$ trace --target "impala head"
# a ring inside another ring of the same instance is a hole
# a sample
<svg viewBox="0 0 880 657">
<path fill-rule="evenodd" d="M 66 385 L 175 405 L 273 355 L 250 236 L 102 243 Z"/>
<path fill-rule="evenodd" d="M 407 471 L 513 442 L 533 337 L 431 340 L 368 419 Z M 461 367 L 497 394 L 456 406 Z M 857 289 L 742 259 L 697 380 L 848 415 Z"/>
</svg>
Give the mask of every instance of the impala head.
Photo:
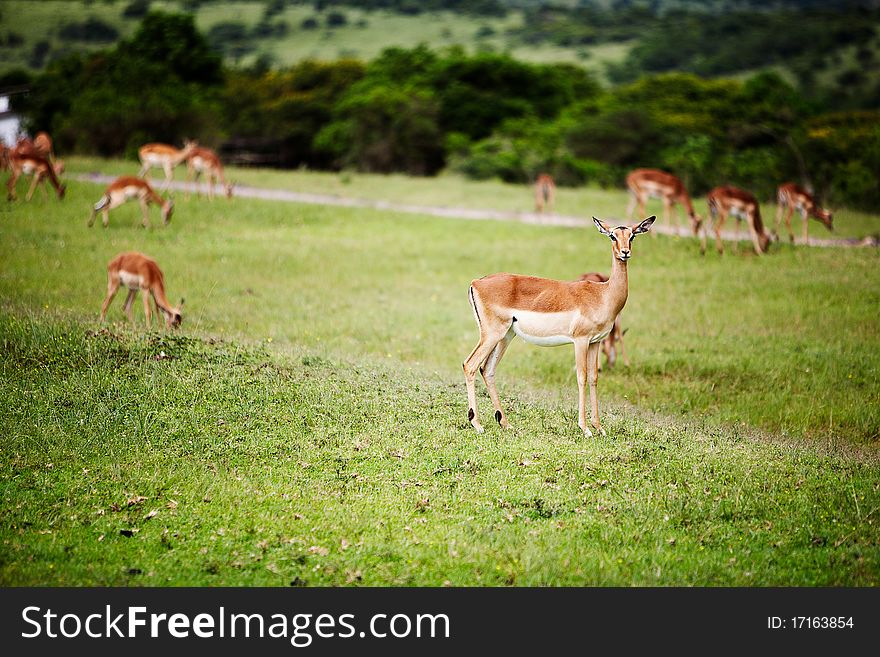
<svg viewBox="0 0 880 657">
<path fill-rule="evenodd" d="M 819 208 L 816 208 L 815 213 L 816 218 L 830 231 L 833 232 L 833 215 L 832 211 Z"/>
<path fill-rule="evenodd" d="M 633 226 L 619 226 L 612 228 L 600 219 L 593 217 L 594 222 L 600 232 L 608 236 L 612 241 L 612 249 L 614 257 L 620 261 L 626 263 L 631 256 L 631 247 L 632 241 L 637 234 L 644 233 L 648 231 L 657 217 L 652 216 Z"/>
<path fill-rule="evenodd" d="M 227 199 L 231 199 L 233 197 L 233 193 L 234 183 L 226 183 L 224 186 L 224 192 Z"/>
<path fill-rule="evenodd" d="M 182 322 L 182 316 L 181 312 L 185 299 L 183 297 L 176 308 L 171 308 L 169 312 L 166 313 L 166 325 L 170 328 L 178 328 Z"/>
<path fill-rule="evenodd" d="M 194 153 L 198 149 L 199 145 L 196 140 L 184 139 L 184 145 L 183 152 L 188 156 Z"/>
<path fill-rule="evenodd" d="M 61 159 L 57 159 L 53 166 L 54 171 L 57 176 L 61 176 L 64 173 L 65 169 L 64 161 Z"/>
</svg>

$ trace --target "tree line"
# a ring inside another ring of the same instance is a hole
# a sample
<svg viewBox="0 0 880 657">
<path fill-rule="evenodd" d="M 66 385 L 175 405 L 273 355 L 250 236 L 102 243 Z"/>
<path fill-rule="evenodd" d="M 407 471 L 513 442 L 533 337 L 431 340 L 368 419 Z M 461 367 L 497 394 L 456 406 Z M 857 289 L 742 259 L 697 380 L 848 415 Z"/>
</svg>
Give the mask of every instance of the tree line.
<svg viewBox="0 0 880 657">
<path fill-rule="evenodd" d="M 348 59 L 324 62 L 306 61 L 281 71 L 259 68 L 227 70 L 188 15 L 150 12 L 134 35 L 110 49 L 58 59 L 29 81 L 31 92 L 16 105 L 30 129 L 50 131 L 60 151 L 133 156 L 138 146 L 148 141 L 180 142 L 189 136 L 211 145 L 234 143 L 260 147 L 278 166 L 431 175 L 448 168 L 474 178 L 499 178 L 512 182 L 529 182 L 540 172 L 550 172 L 560 184 L 621 186 L 626 170 L 638 166 L 659 167 L 679 174 L 696 194 L 718 183 L 738 184 L 768 199 L 779 182 L 790 179 L 811 184 L 826 203 L 874 208 L 880 195 L 876 173 L 880 168 L 880 113 L 875 110 L 839 110 L 801 93 L 777 75 L 765 72 L 744 80 L 705 79 L 693 73 L 656 73 L 606 89 L 583 69 L 567 64 L 529 64 L 498 53 L 467 54 L 461 49 L 390 48 L 369 63 Z M 0 83 L 22 83 L 28 75 L 18 72 Z"/>
</svg>

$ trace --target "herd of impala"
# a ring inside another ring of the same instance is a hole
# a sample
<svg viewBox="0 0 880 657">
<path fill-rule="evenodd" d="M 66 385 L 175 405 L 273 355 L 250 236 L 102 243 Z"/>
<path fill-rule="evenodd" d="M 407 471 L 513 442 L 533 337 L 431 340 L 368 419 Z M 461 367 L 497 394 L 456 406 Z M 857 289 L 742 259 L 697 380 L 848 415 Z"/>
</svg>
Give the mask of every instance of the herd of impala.
<svg viewBox="0 0 880 657">
<path fill-rule="evenodd" d="M 107 187 L 99 201 L 93 205 L 88 225 L 92 226 L 98 212 L 102 213 L 103 227 L 109 226 L 109 211 L 128 201 L 137 199 L 141 205 L 143 227 L 149 227 L 149 204 L 160 206 L 163 223 L 168 225 L 173 209 L 173 201 L 162 197 L 153 189 L 147 178 L 151 168 L 162 168 L 165 174 L 164 191 L 171 185 L 174 167 L 187 162 L 187 183 L 192 179 L 198 185 L 199 178 L 204 174 L 209 199 L 213 199 L 215 182 L 221 185 L 228 199 L 232 197 L 233 187 L 225 178 L 221 161 L 214 151 L 201 147 L 196 142 L 187 141 L 182 149 L 159 143 L 146 144 L 138 150 L 141 163 L 140 177 L 120 176 Z M 136 251 L 118 254 L 108 265 L 108 290 L 102 306 L 101 319 L 103 323 L 108 308 L 121 285 L 129 291 L 123 310 L 133 323 L 132 306 L 137 293 L 141 291 L 147 326 L 151 326 L 151 311 L 149 302 L 152 297 L 157 315 L 164 317 L 166 328 L 176 328 L 182 321 L 181 308 L 183 301 L 175 307 L 170 304 L 165 293 L 164 276 L 156 261 Z M 63 162 L 55 157 L 50 136 L 42 131 L 32 139 L 21 137 L 13 148 L 0 143 L 0 167 L 12 171 L 7 182 L 8 200 L 16 200 L 16 183 L 23 174 L 34 176 L 25 200 L 30 201 L 37 186 L 47 180 L 53 185 L 60 200 L 65 194 L 65 185 L 58 180 L 64 169 Z M 44 197 L 48 199 L 48 193 L 43 185 Z"/>
<path fill-rule="evenodd" d="M 599 420 L 597 389 L 600 348 L 604 350 L 608 367 L 614 364 L 618 347 L 627 365 L 619 316 L 628 298 L 628 265 L 635 236 L 649 231 L 657 218 L 653 215 L 635 224 L 613 225 L 594 217 L 594 225 L 612 244 L 612 266 L 610 276 L 594 272 L 582 275 L 576 282 L 500 273 L 471 281 L 469 299 L 480 334 L 479 341 L 463 364 L 468 398 L 468 419 L 477 432 L 482 432 L 477 404 L 475 382 L 478 371 L 485 382 L 498 424 L 508 427 L 495 384 L 495 371 L 515 335 L 538 346 L 574 345 L 578 390 L 578 422 L 585 435 L 606 434 Z M 750 192 L 731 186 L 717 186 L 706 196 L 711 221 L 705 221 L 695 211 L 690 197 L 680 178 L 658 169 L 635 169 L 625 179 L 631 198 L 626 212 L 628 223 L 637 207 L 643 217 L 648 199 L 661 199 L 666 224 L 670 226 L 675 205 L 685 208 L 693 234 L 701 237 L 701 252 L 705 254 L 707 235 L 711 224 L 719 253 L 723 253 L 721 230 L 728 216 L 736 218 L 738 239 L 740 222 L 745 219 L 756 254 L 766 253 L 772 239 L 764 227 L 757 199 Z M 155 142 L 139 148 L 140 176 L 120 176 L 109 185 L 92 209 L 88 223 L 91 227 L 99 211 L 105 228 L 109 224 L 109 211 L 135 198 L 141 204 L 144 226 L 149 227 L 149 203 L 159 205 L 164 224 L 170 221 L 174 203 L 155 192 L 146 178 L 153 167 L 164 170 L 163 192 L 170 187 L 175 166 L 187 162 L 187 181 L 205 175 L 208 197 L 213 199 L 215 181 L 231 199 L 233 186 L 226 181 L 220 160 L 214 152 L 188 140 L 182 149 Z M 107 266 L 108 285 L 100 316 L 102 322 L 120 286 L 129 290 L 123 311 L 133 323 L 132 305 L 140 290 L 148 328 L 151 323 L 150 297 L 168 329 L 181 325 L 181 303 L 173 307 L 166 297 L 163 274 L 156 261 L 136 251 L 118 254 Z M 11 149 L 0 143 L 0 166 L 12 170 L 7 183 L 9 201 L 16 199 L 16 182 L 24 174 L 34 176 L 26 198 L 29 202 L 38 184 L 48 179 L 62 199 L 66 189 L 59 179 L 65 165 L 55 157 L 50 136 L 42 131 L 32 140 L 23 138 Z M 819 207 L 808 191 L 792 182 L 778 187 L 776 229 L 783 217 L 793 243 L 792 216 L 796 209 L 803 219 L 803 240 L 808 243 L 808 219 L 813 216 L 832 231 L 832 213 Z M 549 174 L 540 174 L 534 185 L 536 212 L 553 212 L 556 184 Z M 587 388 L 590 396 L 590 422 L 586 414 Z M 676 234 L 682 230 L 681 222 L 676 209 Z"/>
</svg>

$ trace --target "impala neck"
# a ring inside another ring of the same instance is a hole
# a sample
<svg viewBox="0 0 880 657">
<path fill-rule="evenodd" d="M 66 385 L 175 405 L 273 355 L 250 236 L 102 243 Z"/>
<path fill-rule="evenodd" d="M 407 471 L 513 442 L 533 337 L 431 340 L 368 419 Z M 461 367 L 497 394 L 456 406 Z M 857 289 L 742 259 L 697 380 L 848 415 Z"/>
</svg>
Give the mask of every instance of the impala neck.
<svg viewBox="0 0 880 657">
<path fill-rule="evenodd" d="M 686 191 L 683 191 L 680 197 L 680 199 L 684 205 L 689 216 L 693 217 L 695 213 L 691 200 L 689 196 Z"/>
<path fill-rule="evenodd" d="M 615 317 L 625 305 L 628 294 L 628 276 L 627 263 L 612 255 L 612 268 L 610 277 L 608 281 L 608 288 L 609 302 L 612 307 Z"/>
</svg>

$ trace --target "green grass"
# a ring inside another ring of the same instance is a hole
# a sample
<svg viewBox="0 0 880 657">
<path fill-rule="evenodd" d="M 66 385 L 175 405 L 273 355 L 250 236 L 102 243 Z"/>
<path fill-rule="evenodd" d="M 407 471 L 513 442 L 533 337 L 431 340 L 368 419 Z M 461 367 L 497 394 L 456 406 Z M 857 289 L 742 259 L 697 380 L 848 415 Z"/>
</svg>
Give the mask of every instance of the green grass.
<svg viewBox="0 0 880 657">
<path fill-rule="evenodd" d="M 260 187 L 371 200 L 392 200 L 398 203 L 431 206 L 464 207 L 519 212 L 533 212 L 534 196 L 531 187 L 492 181 L 472 181 L 456 175 L 446 175 L 430 178 L 414 178 L 403 175 L 374 175 L 345 172 L 334 174 L 302 169 L 297 171 L 228 167 L 225 171 L 228 179 L 238 184 Z M 593 214 L 605 217 L 624 217 L 629 197 L 621 190 L 590 187 L 571 188 L 558 187 L 555 210 L 557 214 L 590 218 Z M 842 208 L 833 208 L 835 232 L 831 233 L 815 219 L 810 220 L 810 235 L 814 237 L 864 237 L 868 235 L 880 235 L 880 215 Z M 83 157 L 65 158 L 65 163 L 71 173 L 111 172 L 115 174 L 137 175 L 139 168 L 138 162 Z M 762 215 L 766 224 L 773 227 L 776 210 L 775 203 L 763 203 Z M 704 198 L 694 198 L 696 212 L 705 217 L 709 213 Z M 659 201 L 651 200 L 647 207 L 647 211 L 662 216 L 662 207 Z M 801 218 L 795 214 L 792 224 L 797 238 L 801 236 Z M 185 176 L 181 167 L 175 174 L 176 180 L 183 181 Z M 783 223 L 779 227 L 784 239 L 788 240 Z M 724 228 L 733 230 L 735 223 L 731 220 Z M 678 209 L 680 220 L 685 221 L 684 213 Z M 152 175 L 161 177 L 162 173 L 155 169 Z"/>
<path fill-rule="evenodd" d="M 460 364 L 478 337 L 465 294 L 470 279 L 501 269 L 564 278 L 611 266 L 607 239 L 581 230 L 235 199 L 209 202 L 177 194 L 173 223 L 143 231 L 135 204 L 112 211 L 109 229 L 84 226 L 100 186 L 70 182 L 67 199 L 3 204 L 0 222 L 0 429 L 6 440 L 0 458 L 0 584 L 162 584 L 623 585 L 875 585 L 880 583 L 880 509 L 878 312 L 880 273 L 877 250 L 780 248 L 767 257 L 698 255 L 693 241 L 645 237 L 635 241 L 624 324 L 633 367 L 600 374 L 600 405 L 608 438 L 585 440 L 576 425 L 576 389 L 571 348 L 541 349 L 514 342 L 499 370 L 499 387 L 513 429 L 469 430 Z M 127 327 L 116 299 L 106 331 L 96 331 L 107 263 L 114 254 L 132 248 L 152 254 L 164 269 L 170 298 L 187 297 L 183 330 L 167 336 Z M 491 199 L 501 207 L 530 202 L 528 191 L 506 185 L 384 178 L 388 198 L 433 199 L 448 185 L 463 199 Z M 380 177 L 278 173 L 288 187 L 370 189 Z M 582 215 L 622 206 L 623 193 L 577 190 Z M 481 410 L 489 420 L 489 400 L 480 392 Z"/>
</svg>

